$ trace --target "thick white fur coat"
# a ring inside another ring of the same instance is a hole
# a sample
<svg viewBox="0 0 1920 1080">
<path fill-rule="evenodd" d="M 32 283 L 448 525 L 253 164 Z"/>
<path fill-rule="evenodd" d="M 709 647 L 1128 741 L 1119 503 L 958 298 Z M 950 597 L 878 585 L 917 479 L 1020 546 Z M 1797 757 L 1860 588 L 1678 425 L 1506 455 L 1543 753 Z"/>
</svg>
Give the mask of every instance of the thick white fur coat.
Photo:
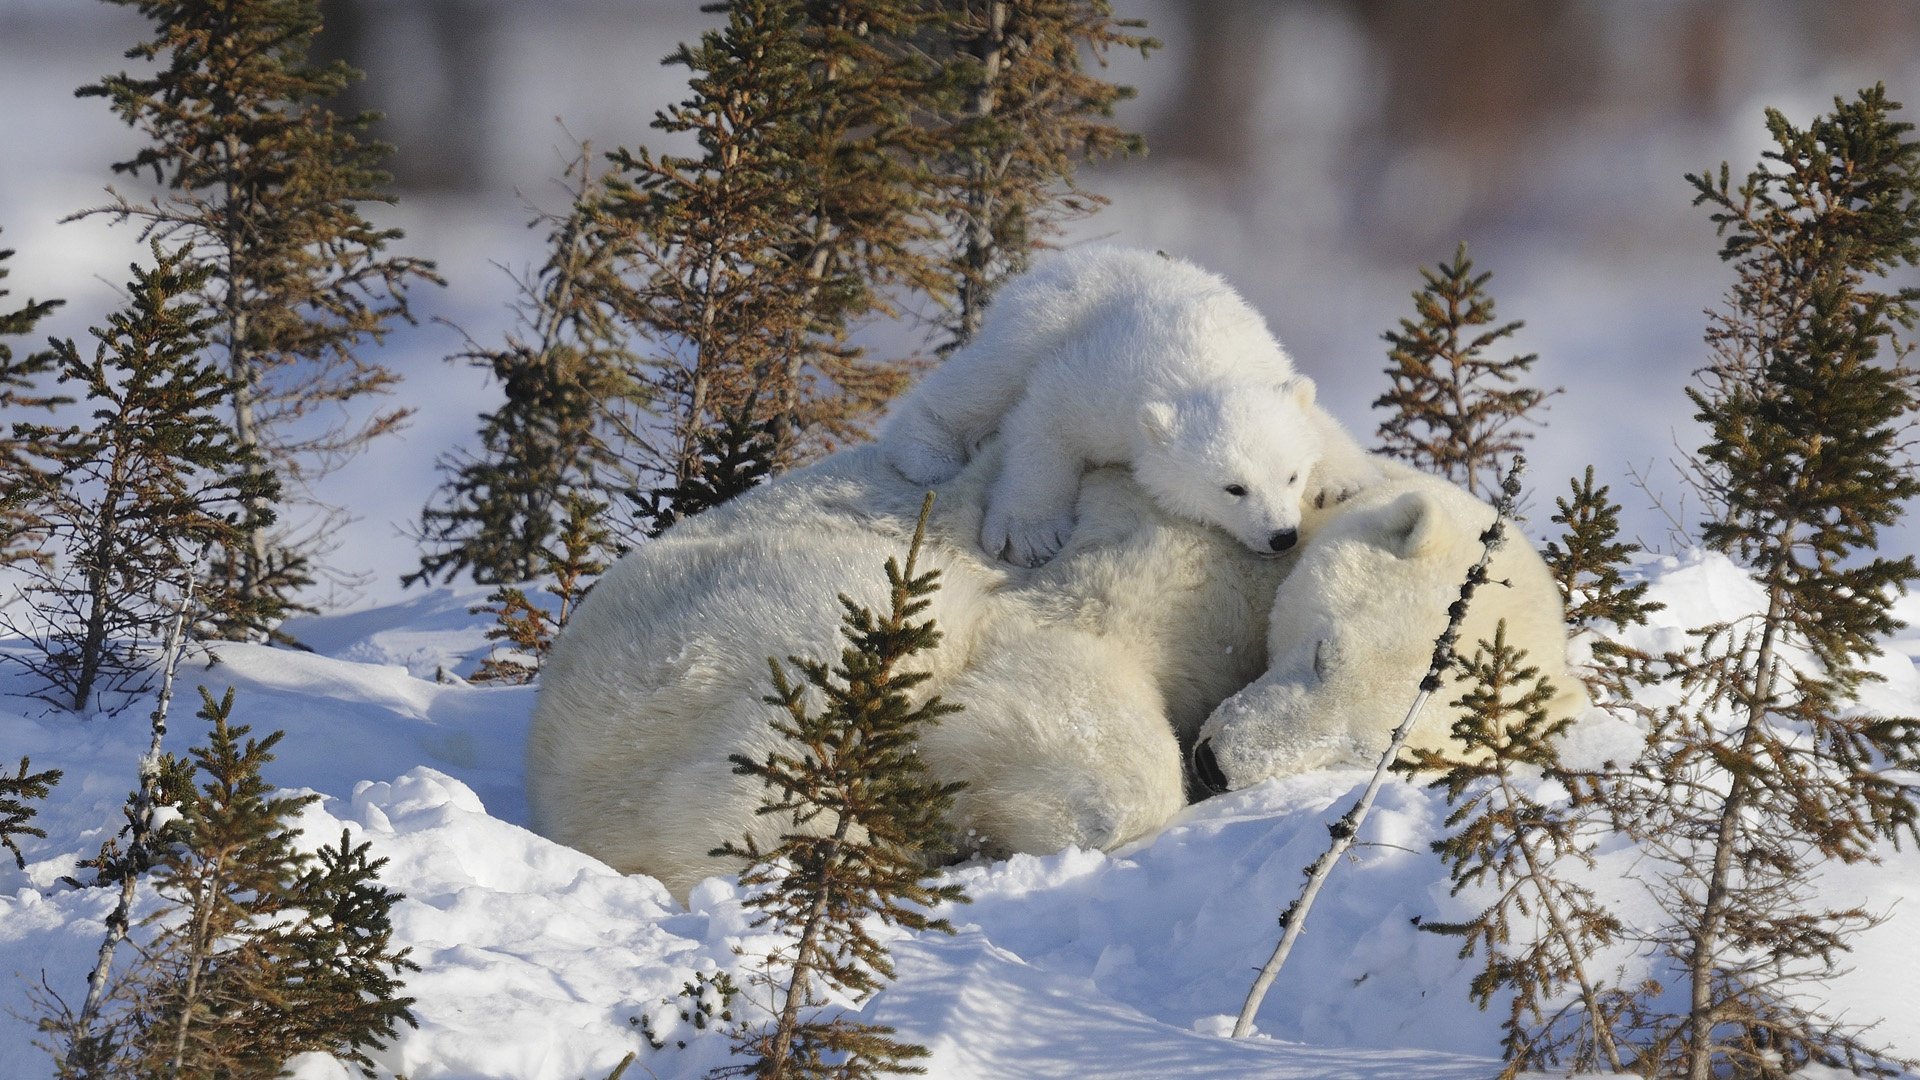
<svg viewBox="0 0 1920 1080">
<path fill-rule="evenodd" d="M 1059 557 L 1040 569 L 1015 568 L 986 557 L 976 547 L 984 480 L 999 464 L 990 451 L 940 490 L 922 566 L 942 572 L 929 612 L 945 636 L 921 661 L 933 676 L 920 688 L 965 707 L 924 734 L 922 753 L 936 779 L 967 783 L 955 806 L 954 832 L 988 854 L 1112 846 L 1154 831 L 1185 801 L 1181 749 L 1217 703 L 1260 673 L 1267 608 L 1288 560 L 1256 557 L 1217 531 L 1162 513 L 1119 468 L 1088 473 L 1079 500 L 1080 527 Z M 678 525 L 628 554 L 598 583 L 561 636 L 545 668 L 528 749 L 528 793 L 537 829 L 626 871 L 652 874 L 681 896 L 701 877 L 739 869 L 709 851 L 748 834 L 769 845 L 786 823 L 754 813 L 764 796 L 757 781 L 733 774 L 729 754 L 761 758 L 774 746 L 768 657 L 838 655 L 841 592 L 878 609 L 885 602 L 884 562 L 905 556 L 923 488 L 901 476 L 871 447 L 846 451 Z"/>
</svg>

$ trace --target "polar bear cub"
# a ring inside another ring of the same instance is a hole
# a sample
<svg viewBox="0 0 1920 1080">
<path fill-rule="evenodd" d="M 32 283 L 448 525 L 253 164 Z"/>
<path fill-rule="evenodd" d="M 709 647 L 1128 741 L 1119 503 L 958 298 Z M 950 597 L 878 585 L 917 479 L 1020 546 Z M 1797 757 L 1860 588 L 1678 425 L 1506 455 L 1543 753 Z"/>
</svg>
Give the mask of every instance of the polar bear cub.
<svg viewBox="0 0 1920 1080">
<path fill-rule="evenodd" d="M 980 539 L 984 552 L 1021 565 L 1040 565 L 1060 550 L 1071 533 L 1081 476 L 1089 466 L 1126 463 L 1153 498 L 1168 512 L 1222 528 L 1256 553 L 1271 554 L 1289 550 L 1297 540 L 1303 501 L 1345 496 L 1378 478 L 1374 463 L 1315 403 L 1313 382 L 1298 373 L 1259 315 L 1222 279 L 1188 262 L 1145 251 L 1094 246 L 1060 256 L 1003 288 L 975 339 L 920 382 L 890 415 L 880 441 L 888 462 L 915 484 L 934 485 L 956 476 L 979 443 L 997 429 L 1005 448 L 1004 467 L 988 492 Z"/>
</svg>

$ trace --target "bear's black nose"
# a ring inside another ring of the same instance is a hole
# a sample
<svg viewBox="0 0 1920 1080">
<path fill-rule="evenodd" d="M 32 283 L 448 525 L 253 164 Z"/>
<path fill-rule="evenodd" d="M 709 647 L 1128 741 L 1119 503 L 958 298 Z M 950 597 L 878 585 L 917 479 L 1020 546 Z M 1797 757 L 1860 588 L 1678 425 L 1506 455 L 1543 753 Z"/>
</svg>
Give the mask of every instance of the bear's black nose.
<svg viewBox="0 0 1920 1080">
<path fill-rule="evenodd" d="M 1207 740 L 1203 740 L 1196 744 L 1192 755 L 1196 776 L 1207 789 L 1215 794 L 1226 793 L 1229 789 L 1228 782 L 1216 759 Z"/>
<path fill-rule="evenodd" d="M 1275 552 L 1284 552 L 1294 546 L 1297 540 L 1297 530 L 1290 530 L 1276 531 L 1271 534 L 1269 540 L 1270 549 Z"/>
</svg>

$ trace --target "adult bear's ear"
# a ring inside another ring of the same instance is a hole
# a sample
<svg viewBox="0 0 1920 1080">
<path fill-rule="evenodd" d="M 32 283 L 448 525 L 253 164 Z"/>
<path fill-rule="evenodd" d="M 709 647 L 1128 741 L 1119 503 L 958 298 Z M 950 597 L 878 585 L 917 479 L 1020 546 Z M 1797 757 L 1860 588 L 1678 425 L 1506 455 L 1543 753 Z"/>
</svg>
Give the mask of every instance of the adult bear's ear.
<svg viewBox="0 0 1920 1080">
<path fill-rule="evenodd" d="M 1443 545 L 1445 509 L 1424 493 L 1415 491 L 1403 494 L 1378 512 L 1374 540 L 1381 547 L 1403 559 L 1417 558 L 1435 551 Z"/>
<path fill-rule="evenodd" d="M 1174 437 L 1177 417 L 1174 406 L 1164 401 L 1150 401 L 1142 405 L 1139 416 L 1141 426 L 1150 441 L 1157 447 L 1164 448 L 1171 444 Z"/>
<path fill-rule="evenodd" d="M 1316 399 L 1317 389 L 1315 384 L 1309 377 L 1296 374 L 1280 385 L 1282 392 L 1293 398 L 1297 405 L 1304 407 L 1312 406 Z"/>
</svg>

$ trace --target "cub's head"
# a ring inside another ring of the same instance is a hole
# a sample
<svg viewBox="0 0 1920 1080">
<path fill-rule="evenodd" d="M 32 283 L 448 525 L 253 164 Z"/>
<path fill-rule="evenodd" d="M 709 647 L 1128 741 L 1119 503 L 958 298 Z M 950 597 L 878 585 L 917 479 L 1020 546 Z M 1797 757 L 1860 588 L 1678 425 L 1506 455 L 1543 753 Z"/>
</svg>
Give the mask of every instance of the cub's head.
<svg viewBox="0 0 1920 1080">
<path fill-rule="evenodd" d="M 1224 529 L 1257 554 L 1278 555 L 1298 543 L 1304 487 L 1322 452 L 1318 431 L 1305 410 L 1313 402 L 1314 384 L 1302 376 L 1278 386 L 1243 383 L 1202 388 L 1172 401 L 1152 401 L 1142 406 L 1132 471 L 1141 485 L 1168 512 Z"/>
</svg>

